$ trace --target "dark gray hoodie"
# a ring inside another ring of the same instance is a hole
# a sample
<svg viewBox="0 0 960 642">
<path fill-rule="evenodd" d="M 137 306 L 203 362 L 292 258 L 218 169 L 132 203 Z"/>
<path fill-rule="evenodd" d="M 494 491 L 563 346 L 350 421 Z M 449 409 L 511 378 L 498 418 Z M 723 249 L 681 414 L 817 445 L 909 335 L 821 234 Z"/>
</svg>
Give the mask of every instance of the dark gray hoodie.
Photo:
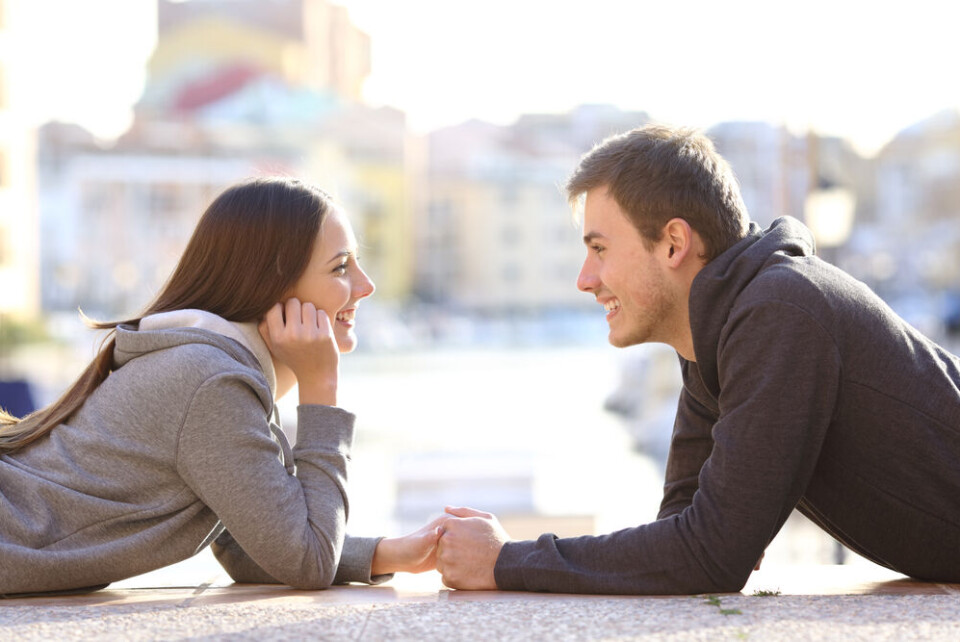
<svg viewBox="0 0 960 642">
<path fill-rule="evenodd" d="M 960 573 L 960 359 L 944 351 L 902 320 L 863 284 L 815 257 L 811 233 L 794 219 L 780 218 L 765 232 L 753 225 L 747 237 L 704 267 L 694 280 L 689 301 L 696 362 L 681 361 L 684 380 L 667 468 L 664 497 L 657 522 L 602 536 L 561 539 L 546 534 L 535 541 L 506 543 L 494 569 L 498 588 L 592 593 L 689 594 L 740 590 L 763 552 L 795 506 L 855 551 L 892 569 L 922 579 L 958 582 Z"/>
<path fill-rule="evenodd" d="M 323 588 L 336 581 L 367 581 L 376 539 L 349 539 L 344 549 L 347 512 L 346 472 L 353 436 L 354 416 L 339 408 L 315 405 L 299 406 L 297 444 L 292 448 L 274 422 L 273 367 L 254 325 L 231 324 L 210 314 L 184 310 L 161 323 L 142 321 L 140 330 L 120 326 L 116 335 L 115 370 L 68 422 L 22 450 L 0 456 L 0 594 L 65 590 L 100 586 L 186 559 L 219 537 L 214 553 L 237 581 L 272 581 L 303 588 Z M 182 313 L 200 319 L 196 327 L 174 327 L 183 321 Z"/>
</svg>

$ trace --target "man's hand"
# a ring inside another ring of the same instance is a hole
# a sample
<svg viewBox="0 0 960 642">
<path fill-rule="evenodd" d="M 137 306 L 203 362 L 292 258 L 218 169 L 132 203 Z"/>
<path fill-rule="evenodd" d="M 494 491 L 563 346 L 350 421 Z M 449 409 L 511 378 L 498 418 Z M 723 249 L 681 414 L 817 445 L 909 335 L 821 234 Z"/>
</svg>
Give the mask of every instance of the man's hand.
<svg viewBox="0 0 960 642">
<path fill-rule="evenodd" d="M 437 548 L 437 569 L 442 575 L 444 585 L 453 588 L 467 590 L 493 590 L 497 588 L 494 575 L 494 567 L 503 544 L 511 539 L 492 514 L 468 508 L 459 508 L 447 507 L 445 512 L 458 519 L 448 519 L 442 526 L 443 531 Z"/>
</svg>

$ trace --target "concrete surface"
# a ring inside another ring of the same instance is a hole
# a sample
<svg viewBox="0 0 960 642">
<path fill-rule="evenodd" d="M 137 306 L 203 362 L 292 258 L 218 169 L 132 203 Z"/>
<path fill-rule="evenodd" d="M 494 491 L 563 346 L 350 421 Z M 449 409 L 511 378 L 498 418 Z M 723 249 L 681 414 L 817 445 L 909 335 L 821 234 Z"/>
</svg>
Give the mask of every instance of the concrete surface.
<svg viewBox="0 0 960 642">
<path fill-rule="evenodd" d="M 437 574 L 401 575 L 386 585 L 337 587 L 324 591 L 301 591 L 271 585 L 233 585 L 210 557 L 200 556 L 185 563 L 112 585 L 108 590 L 79 596 L 0 600 L 0 640 L 301 640 L 764 640 L 960 640 L 960 585 L 915 582 L 873 565 L 770 567 L 755 573 L 742 593 L 711 596 L 653 597 L 621 597 L 451 591 L 443 587 Z"/>
</svg>

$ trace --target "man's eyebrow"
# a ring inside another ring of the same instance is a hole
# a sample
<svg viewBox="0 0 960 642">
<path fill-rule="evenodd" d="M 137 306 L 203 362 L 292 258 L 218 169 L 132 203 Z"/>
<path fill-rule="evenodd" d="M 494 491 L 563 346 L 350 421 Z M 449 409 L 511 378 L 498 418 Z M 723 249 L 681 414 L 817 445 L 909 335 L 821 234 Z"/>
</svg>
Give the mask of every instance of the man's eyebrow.
<svg viewBox="0 0 960 642">
<path fill-rule="evenodd" d="M 590 232 L 585 234 L 583 238 L 583 243 L 588 245 L 596 239 L 599 238 L 605 238 L 601 233 L 597 232 Z"/>
</svg>

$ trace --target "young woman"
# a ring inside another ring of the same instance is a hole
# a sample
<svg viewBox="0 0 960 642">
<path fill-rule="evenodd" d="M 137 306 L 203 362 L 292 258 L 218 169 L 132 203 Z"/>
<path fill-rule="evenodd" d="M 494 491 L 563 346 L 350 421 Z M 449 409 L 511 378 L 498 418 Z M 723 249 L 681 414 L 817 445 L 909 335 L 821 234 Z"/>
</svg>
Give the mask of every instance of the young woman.
<svg viewBox="0 0 960 642">
<path fill-rule="evenodd" d="M 118 323 L 94 323 L 94 327 L 111 330 L 108 342 L 71 388 L 54 404 L 20 420 L 0 411 L 0 595 L 95 589 L 187 558 L 211 544 L 218 560 L 236 581 L 283 583 L 300 588 L 321 589 L 335 582 L 379 582 L 394 572 L 433 569 L 439 522 L 400 539 L 354 538 L 344 534 L 348 511 L 345 481 L 353 434 L 354 415 L 336 407 L 339 355 L 355 348 L 354 320 L 359 302 L 375 290 L 358 263 L 356 242 L 346 216 L 323 191 L 293 179 L 255 179 L 229 188 L 204 213 L 169 281 L 141 317 Z M 291 448 L 278 426 L 275 402 L 296 384 L 299 390 L 297 443 Z"/>
</svg>

